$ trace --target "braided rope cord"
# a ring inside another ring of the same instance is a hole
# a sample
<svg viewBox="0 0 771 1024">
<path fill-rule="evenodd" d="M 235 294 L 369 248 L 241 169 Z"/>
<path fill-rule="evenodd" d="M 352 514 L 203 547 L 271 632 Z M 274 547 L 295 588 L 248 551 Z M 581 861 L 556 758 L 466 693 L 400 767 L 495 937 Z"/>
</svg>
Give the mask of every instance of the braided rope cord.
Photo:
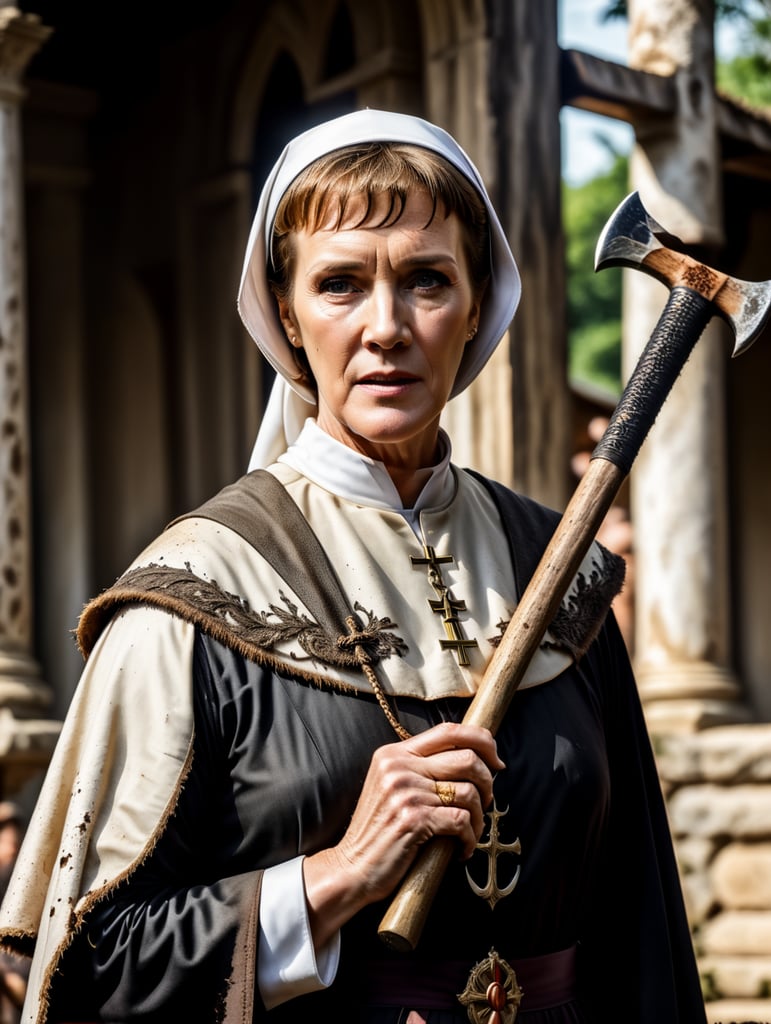
<svg viewBox="0 0 771 1024">
<path fill-rule="evenodd" d="M 355 616 L 348 616 L 345 621 L 350 634 L 340 636 L 338 640 L 339 646 L 345 648 L 353 648 L 356 658 L 372 688 L 374 694 L 389 723 L 401 740 L 410 738 L 412 734 L 401 725 L 385 694 L 372 665 L 372 659 L 366 645 L 366 640 L 371 639 L 368 633 L 362 632 L 360 625 Z"/>
</svg>

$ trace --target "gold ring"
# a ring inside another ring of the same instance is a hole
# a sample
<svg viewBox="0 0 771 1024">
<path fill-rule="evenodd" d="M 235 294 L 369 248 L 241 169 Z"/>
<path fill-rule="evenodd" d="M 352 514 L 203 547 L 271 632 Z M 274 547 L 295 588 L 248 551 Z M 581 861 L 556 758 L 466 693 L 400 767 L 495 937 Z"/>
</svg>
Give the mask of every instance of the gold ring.
<svg viewBox="0 0 771 1024">
<path fill-rule="evenodd" d="M 435 781 L 435 791 L 440 800 L 442 805 L 447 806 L 454 804 L 456 796 L 456 788 L 454 784 Z"/>
</svg>

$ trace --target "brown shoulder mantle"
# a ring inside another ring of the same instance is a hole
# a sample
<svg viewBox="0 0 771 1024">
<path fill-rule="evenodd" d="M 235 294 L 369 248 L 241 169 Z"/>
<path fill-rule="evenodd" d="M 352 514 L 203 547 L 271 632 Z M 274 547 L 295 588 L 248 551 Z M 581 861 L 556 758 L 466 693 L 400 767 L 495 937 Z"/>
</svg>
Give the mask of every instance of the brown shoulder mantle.
<svg viewBox="0 0 771 1024">
<path fill-rule="evenodd" d="M 283 591 L 266 610 L 254 611 L 241 596 L 229 593 L 212 580 L 203 580 L 186 567 L 147 565 L 130 570 L 84 608 L 76 633 L 79 649 L 87 658 L 107 622 L 119 607 L 135 603 L 147 604 L 181 616 L 248 659 L 270 666 L 289 666 L 274 652 L 278 644 L 293 641 L 307 655 L 307 669 L 299 657 L 292 665 L 293 674 L 319 682 L 322 666 L 362 670 L 382 704 L 384 699 L 372 667 L 386 657 L 403 655 L 406 647 L 389 618 L 380 618 L 358 604 L 351 607 L 315 534 L 281 483 L 267 471 L 257 470 L 223 489 L 201 507 L 175 520 L 171 525 L 187 518 L 209 518 L 234 530 L 265 557 L 312 616 L 305 615 Z M 580 659 L 600 630 L 612 600 L 623 583 L 623 560 L 599 547 L 602 562 L 588 579 L 579 577 L 574 593 L 563 603 L 549 629 L 555 645 Z M 472 472 L 489 489 L 498 506 L 510 547 L 518 588 L 522 592 L 559 517 L 555 513 Z"/>
</svg>

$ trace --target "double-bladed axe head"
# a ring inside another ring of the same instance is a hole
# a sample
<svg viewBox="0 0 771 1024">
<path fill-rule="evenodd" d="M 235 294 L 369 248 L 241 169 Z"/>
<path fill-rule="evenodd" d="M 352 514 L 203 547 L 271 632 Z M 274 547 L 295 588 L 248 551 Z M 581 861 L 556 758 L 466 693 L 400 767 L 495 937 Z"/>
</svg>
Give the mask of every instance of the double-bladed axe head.
<svg viewBox="0 0 771 1024">
<path fill-rule="evenodd" d="M 771 312 L 771 282 L 749 282 L 732 277 L 714 269 L 669 245 L 685 246 L 662 228 L 645 209 L 638 193 L 634 192 L 625 198 L 610 217 L 598 241 L 595 256 L 595 270 L 616 266 L 625 266 L 640 270 L 659 280 L 670 288 L 681 286 L 695 291 L 712 304 L 715 312 L 730 324 L 735 336 L 733 357 L 746 350 L 758 336 Z"/>
</svg>

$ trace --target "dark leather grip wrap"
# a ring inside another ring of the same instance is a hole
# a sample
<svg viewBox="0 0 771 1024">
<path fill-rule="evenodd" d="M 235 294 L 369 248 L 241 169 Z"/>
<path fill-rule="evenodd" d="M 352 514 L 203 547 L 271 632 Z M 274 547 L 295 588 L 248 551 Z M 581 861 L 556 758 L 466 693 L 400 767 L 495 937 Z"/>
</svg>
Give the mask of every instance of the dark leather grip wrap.
<svg viewBox="0 0 771 1024">
<path fill-rule="evenodd" d="M 628 475 L 641 446 L 700 335 L 714 312 L 712 303 L 690 288 L 678 286 L 673 288 L 663 312 L 628 382 L 604 435 L 592 453 L 592 458 L 605 458 Z"/>
</svg>

